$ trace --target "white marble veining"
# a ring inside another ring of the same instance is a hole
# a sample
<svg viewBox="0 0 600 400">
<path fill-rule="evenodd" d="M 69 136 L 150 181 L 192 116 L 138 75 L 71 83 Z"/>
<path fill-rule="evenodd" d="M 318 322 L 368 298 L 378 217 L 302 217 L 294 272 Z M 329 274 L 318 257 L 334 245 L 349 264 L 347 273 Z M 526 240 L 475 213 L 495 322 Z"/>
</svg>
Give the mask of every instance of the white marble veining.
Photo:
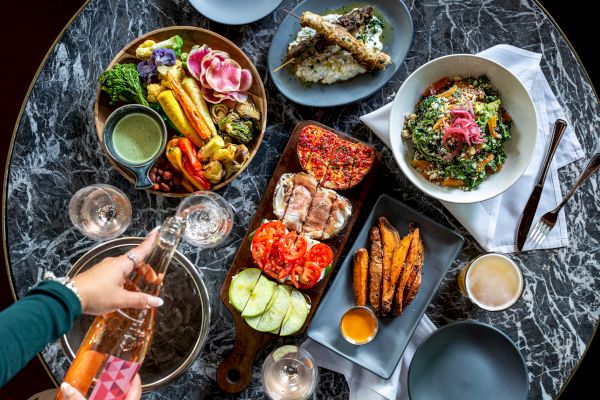
<svg viewBox="0 0 600 400">
<path fill-rule="evenodd" d="M 396 76 L 373 96 L 357 104 L 330 109 L 314 109 L 295 105 L 284 98 L 270 81 L 265 62 L 273 32 L 285 16 L 281 8 L 291 9 L 297 1 L 285 0 L 275 13 L 253 24 L 232 28 L 209 21 L 197 13 L 185 0 L 154 0 L 139 2 L 128 0 L 92 0 L 65 32 L 42 69 L 29 98 L 17 132 L 8 175 L 6 220 L 8 255 L 16 289 L 21 297 L 37 280 L 42 269 L 64 274 L 68 266 L 95 244 L 74 230 L 67 215 L 68 198 L 79 188 L 97 182 L 108 182 L 126 191 L 132 202 L 135 217 L 126 235 L 141 236 L 175 210 L 178 201 L 134 190 L 110 165 L 97 143 L 92 111 L 98 75 L 122 46 L 138 35 L 168 25 L 196 25 L 226 35 L 250 56 L 265 83 L 269 102 L 268 127 L 263 144 L 249 168 L 220 193 L 237 208 L 239 220 L 234 229 L 235 242 L 218 250 L 199 251 L 184 244 L 180 247 L 196 265 L 207 284 L 211 297 L 213 314 L 209 338 L 201 354 L 188 371 L 169 386 L 144 397 L 150 399 L 230 398 L 219 393 L 214 379 L 217 367 L 232 346 L 235 334 L 232 319 L 218 299 L 219 287 L 295 123 L 303 119 L 315 119 L 373 144 L 383 152 L 384 160 L 376 188 L 367 200 L 372 205 L 380 193 L 388 193 L 465 236 L 466 244 L 426 313 L 440 326 L 454 320 L 470 318 L 494 325 L 509 335 L 521 349 L 529 369 L 531 399 L 555 397 L 581 358 L 597 324 L 600 313 L 600 175 L 594 177 L 580 189 L 566 208 L 572 243 L 571 248 L 523 253 L 515 257 L 524 273 L 526 285 L 522 299 L 509 311 L 490 313 L 479 310 L 459 295 L 456 285 L 456 272 L 466 260 L 483 251 L 455 219 L 436 201 L 421 194 L 403 177 L 390 152 L 357 118 L 389 102 L 407 75 L 426 61 L 442 55 L 461 52 L 475 53 L 496 44 L 507 43 L 544 54 L 542 67 L 588 155 L 599 150 L 596 132 L 600 131 L 600 110 L 593 88 L 561 34 L 532 0 L 407 0 L 416 30 L 411 50 Z M 343 376 L 322 369 L 318 398 L 348 398 L 348 391 Z M 260 386 L 258 365 L 270 349 L 293 339 L 282 339 L 266 347 L 258 356 L 251 386 L 238 396 L 243 399 L 265 398 Z M 57 343 L 50 344 L 42 355 L 57 378 L 62 379 L 68 364 Z M 563 191 L 571 186 L 585 163 L 580 162 L 563 169 L 560 174 Z"/>
</svg>

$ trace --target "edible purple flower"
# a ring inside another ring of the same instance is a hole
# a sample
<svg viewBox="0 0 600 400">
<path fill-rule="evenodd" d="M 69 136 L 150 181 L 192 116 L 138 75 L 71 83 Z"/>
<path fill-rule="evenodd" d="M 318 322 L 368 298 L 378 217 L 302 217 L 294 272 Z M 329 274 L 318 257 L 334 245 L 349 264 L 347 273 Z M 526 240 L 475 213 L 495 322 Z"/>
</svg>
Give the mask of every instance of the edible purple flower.
<svg viewBox="0 0 600 400">
<path fill-rule="evenodd" d="M 155 64 L 150 60 L 148 61 L 144 61 L 140 62 L 137 66 L 137 71 L 139 75 L 143 82 L 147 83 L 151 83 L 156 76 L 157 78 L 157 68 Z"/>
<path fill-rule="evenodd" d="M 166 48 L 161 48 L 153 50 L 150 58 L 150 62 L 153 62 L 157 66 L 171 66 L 175 64 L 176 60 L 176 56 L 174 51 L 170 49 Z"/>
</svg>

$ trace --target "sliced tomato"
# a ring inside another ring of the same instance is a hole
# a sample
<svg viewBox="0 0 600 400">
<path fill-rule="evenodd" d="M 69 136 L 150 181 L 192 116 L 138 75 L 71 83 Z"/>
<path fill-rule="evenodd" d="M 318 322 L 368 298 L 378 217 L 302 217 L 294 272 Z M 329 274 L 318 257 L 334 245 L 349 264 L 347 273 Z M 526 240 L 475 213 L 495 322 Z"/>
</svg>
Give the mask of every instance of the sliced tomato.
<svg viewBox="0 0 600 400">
<path fill-rule="evenodd" d="M 302 236 L 298 236 L 295 232 L 290 232 L 279 239 L 278 245 L 278 249 L 282 256 L 286 261 L 294 261 L 298 260 L 302 258 L 306 252 L 307 247 L 307 243 L 306 239 Z"/>
<path fill-rule="evenodd" d="M 321 273 L 321 268 L 314 262 L 307 261 L 303 264 L 299 264 L 295 266 L 292 270 L 290 275 L 292 282 L 296 288 L 301 289 L 309 289 L 315 286 L 319 280 Z"/>
<path fill-rule="evenodd" d="M 255 231 L 253 239 L 253 243 L 263 241 L 267 239 L 280 238 L 285 232 L 285 225 L 280 221 L 270 221 L 263 224 Z"/>
<path fill-rule="evenodd" d="M 273 262 L 273 260 L 270 260 L 260 269 L 265 273 L 272 278 L 280 280 L 284 278 L 289 275 L 291 268 L 284 264 L 276 262 Z"/>
<path fill-rule="evenodd" d="M 259 267 L 261 267 L 267 263 L 273 246 L 274 241 L 272 240 L 265 240 L 258 242 L 252 244 L 252 255 L 254 260 Z"/>
<path fill-rule="evenodd" d="M 278 243 L 279 239 L 285 232 L 285 226 L 279 221 L 271 221 L 261 225 L 257 230 L 256 230 L 252 239 L 252 255 L 255 262 L 261 267 L 265 265 L 269 260 L 274 247 L 274 244 Z"/>
<path fill-rule="evenodd" d="M 331 248 L 327 245 L 322 243 L 318 243 L 310 248 L 305 260 L 315 262 L 321 268 L 325 268 L 332 263 L 333 259 L 333 252 Z"/>
</svg>

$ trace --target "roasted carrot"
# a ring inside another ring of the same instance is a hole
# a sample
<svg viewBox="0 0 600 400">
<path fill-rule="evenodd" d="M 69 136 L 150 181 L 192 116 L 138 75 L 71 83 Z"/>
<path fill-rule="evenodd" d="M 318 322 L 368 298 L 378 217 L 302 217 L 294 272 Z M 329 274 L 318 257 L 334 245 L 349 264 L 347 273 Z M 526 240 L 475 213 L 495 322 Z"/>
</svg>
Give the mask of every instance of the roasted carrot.
<svg viewBox="0 0 600 400">
<path fill-rule="evenodd" d="M 200 139 L 209 139 L 212 134 L 199 111 L 196 107 L 193 101 L 181 85 L 173 73 L 169 73 L 168 76 L 171 87 L 176 98 L 180 104 L 190 123 L 198 135 Z M 190 138 L 198 147 L 202 147 L 202 144 L 198 145 Z"/>
</svg>

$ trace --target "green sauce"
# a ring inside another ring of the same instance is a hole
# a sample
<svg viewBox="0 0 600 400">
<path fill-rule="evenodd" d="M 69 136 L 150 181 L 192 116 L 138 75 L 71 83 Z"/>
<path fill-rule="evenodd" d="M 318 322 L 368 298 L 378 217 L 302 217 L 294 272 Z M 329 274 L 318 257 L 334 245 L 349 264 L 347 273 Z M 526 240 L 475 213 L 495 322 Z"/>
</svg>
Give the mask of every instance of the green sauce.
<svg viewBox="0 0 600 400">
<path fill-rule="evenodd" d="M 117 154 L 126 161 L 133 164 L 141 164 L 151 159 L 159 152 L 162 141 L 162 133 L 161 126 L 151 117 L 142 113 L 132 113 L 125 116 L 118 121 L 113 130 L 112 139 L 113 145 Z"/>
</svg>

